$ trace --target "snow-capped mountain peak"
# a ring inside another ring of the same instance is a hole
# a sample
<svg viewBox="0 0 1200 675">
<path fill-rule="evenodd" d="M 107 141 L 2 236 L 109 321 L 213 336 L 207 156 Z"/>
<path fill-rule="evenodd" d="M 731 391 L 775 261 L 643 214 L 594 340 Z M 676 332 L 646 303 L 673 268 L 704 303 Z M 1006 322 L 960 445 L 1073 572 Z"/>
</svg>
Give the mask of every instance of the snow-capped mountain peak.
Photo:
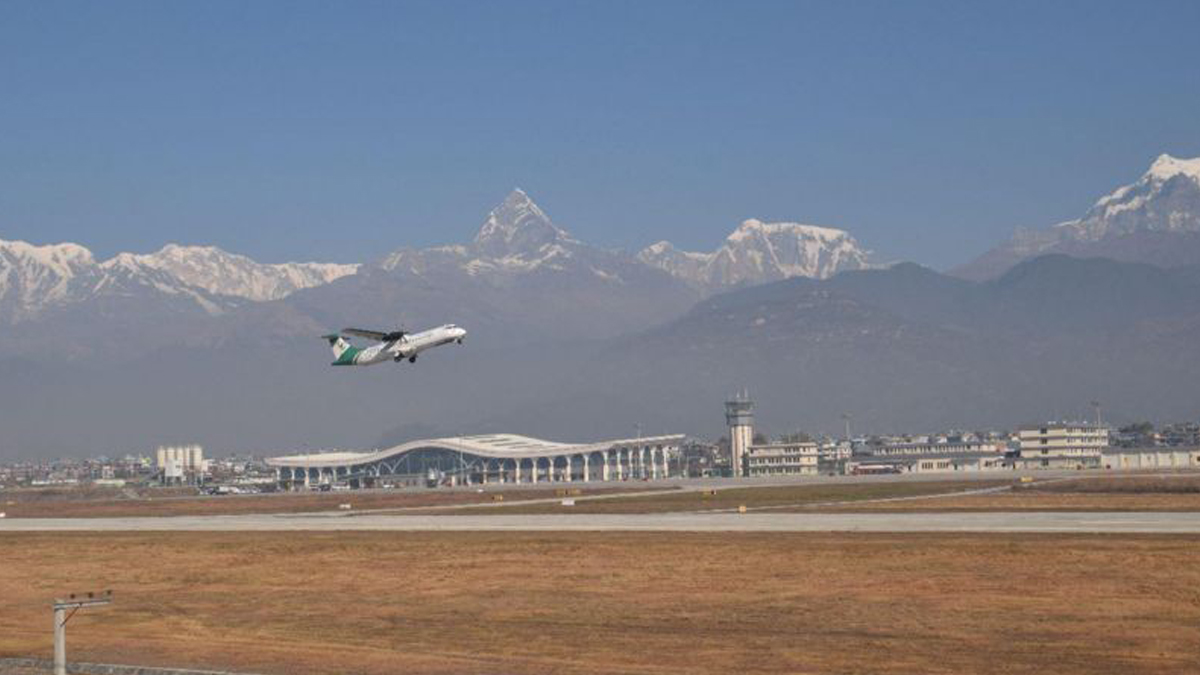
<svg viewBox="0 0 1200 675">
<path fill-rule="evenodd" d="M 428 283 L 434 278 L 441 284 L 481 282 L 501 287 L 519 278 L 539 278 L 538 284 L 552 278 L 565 285 L 590 283 L 598 279 L 605 285 L 625 285 L 644 280 L 651 284 L 667 284 L 677 289 L 683 288 L 626 252 L 593 246 L 578 240 L 557 224 L 521 188 L 515 188 L 488 214 L 473 241 L 465 245 L 447 245 L 418 249 L 407 247 L 394 251 L 377 262 L 375 267 L 387 273 Z"/>
<path fill-rule="evenodd" d="M 499 206 L 490 212 L 475 237 L 474 243 L 481 254 L 498 258 L 533 254 L 546 245 L 575 241 L 566 231 L 556 226 L 541 208 L 521 188 L 514 188 Z"/>
<path fill-rule="evenodd" d="M 1012 239 L 955 271 L 965 278 L 984 279 L 997 276 L 1022 260 L 1037 255 L 1056 252 L 1079 256 L 1098 256 L 1170 266 L 1197 262 L 1200 255 L 1200 158 L 1184 159 L 1162 153 L 1136 181 L 1120 187 L 1099 199 L 1079 218 L 1037 230 L 1019 229 Z"/>
<path fill-rule="evenodd" d="M 188 246 L 171 243 L 152 254 L 135 256 L 137 262 L 147 267 L 166 271 L 188 284 L 219 295 L 233 296 L 258 301 L 279 299 L 297 290 L 325 284 L 357 271 L 359 265 L 326 263 L 290 263 L 273 264 L 259 263 L 245 256 L 228 252 L 213 246 Z"/>
<path fill-rule="evenodd" d="M 0 241 L 0 320 L 6 315 L 14 318 L 28 316 L 37 312 L 40 306 L 66 301 L 75 285 L 89 279 L 94 273 L 95 263 L 91 250 L 74 243 L 36 245 L 23 241 Z"/>
<path fill-rule="evenodd" d="M 1163 153 L 1155 160 L 1147 171 L 1134 183 L 1124 186 L 1101 198 L 1079 219 L 1057 225 L 1052 229 L 1062 238 L 1077 241 L 1095 242 L 1110 236 L 1128 235 L 1138 232 L 1200 232 L 1200 159 L 1179 159 Z"/>
<path fill-rule="evenodd" d="M 212 246 L 185 246 L 170 244 L 152 254 L 120 253 L 100 263 L 86 247 L 71 243 L 36 245 L 21 241 L 0 241 L 0 322 L 15 322 L 34 317 L 49 309 L 86 301 L 98 297 L 137 297 L 146 292 L 167 296 L 200 306 L 207 314 L 219 313 L 232 297 L 258 301 L 278 299 L 296 290 L 323 284 L 357 271 L 358 265 L 314 263 L 263 264 Z"/>
<path fill-rule="evenodd" d="M 1183 175 L 1200 182 L 1200 158 L 1186 159 L 1177 158 L 1165 153 L 1157 157 L 1145 175 L 1162 180 L 1167 180 L 1177 175 Z"/>
<path fill-rule="evenodd" d="M 727 241 L 738 241 L 751 237 L 759 236 L 768 237 L 782 234 L 803 238 L 824 241 L 835 241 L 849 236 L 845 230 L 791 222 L 778 222 L 770 223 L 752 218 L 744 221 L 727 237 Z"/>
<path fill-rule="evenodd" d="M 78 244 L 67 242 L 57 244 L 37 245 L 18 240 L 12 241 L 0 240 L 0 250 L 35 259 L 44 264 L 58 267 L 93 261 L 93 256 L 90 250 Z"/>
<path fill-rule="evenodd" d="M 669 242 L 665 240 L 661 240 L 644 248 L 642 252 L 643 255 L 652 256 L 660 256 L 675 251 L 675 247 Z"/>
<path fill-rule="evenodd" d="M 663 240 L 644 249 L 638 256 L 643 263 L 662 269 L 702 290 L 712 291 L 729 286 L 760 283 L 797 276 L 817 278 L 826 278 L 844 270 L 870 267 L 869 252 L 862 249 L 848 232 L 839 229 L 791 222 L 767 222 L 757 219 L 747 219 L 728 235 L 720 248 L 711 254 L 681 251 Z"/>
</svg>

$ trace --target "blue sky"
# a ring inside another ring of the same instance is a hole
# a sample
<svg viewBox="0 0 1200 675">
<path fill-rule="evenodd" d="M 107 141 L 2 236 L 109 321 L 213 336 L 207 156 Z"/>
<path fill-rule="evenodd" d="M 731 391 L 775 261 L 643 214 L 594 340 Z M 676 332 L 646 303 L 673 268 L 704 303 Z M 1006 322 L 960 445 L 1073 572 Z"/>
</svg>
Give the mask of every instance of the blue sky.
<svg viewBox="0 0 1200 675">
<path fill-rule="evenodd" d="M 1080 215 L 1097 196 L 1138 176 L 1160 152 L 1200 157 L 1200 72 L 1196 67 L 1200 3 L 1006 2 L 997 3 L 839 2 L 588 2 L 69 3 L 0 1 L 0 238 L 84 243 L 103 257 L 120 250 L 151 251 L 168 242 L 214 244 L 267 261 L 294 259 L 360 261 L 395 248 L 467 240 L 490 208 L 514 186 L 522 186 L 560 223 L 588 242 L 634 250 L 663 237 L 687 248 L 710 250 L 743 218 L 784 219 L 846 228 L 884 257 L 948 268 L 1005 239 L 1015 226 L 1042 226 Z"/>
</svg>

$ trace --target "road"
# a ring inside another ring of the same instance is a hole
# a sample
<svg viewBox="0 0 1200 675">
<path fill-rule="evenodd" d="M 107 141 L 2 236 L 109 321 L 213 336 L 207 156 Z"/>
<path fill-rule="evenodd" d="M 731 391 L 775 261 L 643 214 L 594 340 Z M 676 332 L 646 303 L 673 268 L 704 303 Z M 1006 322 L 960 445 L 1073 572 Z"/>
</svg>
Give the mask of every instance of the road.
<svg viewBox="0 0 1200 675">
<path fill-rule="evenodd" d="M 595 531 L 674 531 L 817 532 L 1015 532 L 1098 533 L 1175 533 L 1200 534 L 1200 513 L 1143 512 L 827 513 L 711 513 L 534 515 L 372 515 L 352 517 L 335 514 L 205 516 L 116 518 L 0 519 L 0 532 L 105 531 Z"/>
</svg>

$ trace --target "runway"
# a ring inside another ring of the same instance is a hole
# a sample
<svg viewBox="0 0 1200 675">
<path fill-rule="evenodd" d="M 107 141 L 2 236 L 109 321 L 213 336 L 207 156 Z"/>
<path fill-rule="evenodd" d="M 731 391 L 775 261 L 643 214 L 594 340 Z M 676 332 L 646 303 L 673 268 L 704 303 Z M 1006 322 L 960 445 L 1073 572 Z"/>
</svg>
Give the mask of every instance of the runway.
<svg viewBox="0 0 1200 675">
<path fill-rule="evenodd" d="M 0 520 L 0 534 L 12 532 L 274 531 L 570 531 L 755 532 L 926 532 L 1067 533 L 1157 533 L 1200 534 L 1200 513 L 1164 512 L 1020 512 L 950 513 L 710 513 L 628 514 L 624 515 L 464 515 L 460 516 L 390 515 L 347 516 L 343 514 L 268 515 L 107 518 L 33 518 Z"/>
</svg>

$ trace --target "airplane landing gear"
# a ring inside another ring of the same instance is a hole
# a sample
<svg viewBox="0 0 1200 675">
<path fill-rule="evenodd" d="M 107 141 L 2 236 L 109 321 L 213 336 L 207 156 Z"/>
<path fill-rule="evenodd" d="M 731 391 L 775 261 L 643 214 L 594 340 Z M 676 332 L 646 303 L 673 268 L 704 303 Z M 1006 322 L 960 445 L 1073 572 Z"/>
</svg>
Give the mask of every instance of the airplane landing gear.
<svg viewBox="0 0 1200 675">
<path fill-rule="evenodd" d="M 410 363 L 415 363 L 416 359 L 417 361 L 417 357 L 415 354 L 408 359 Z"/>
</svg>

